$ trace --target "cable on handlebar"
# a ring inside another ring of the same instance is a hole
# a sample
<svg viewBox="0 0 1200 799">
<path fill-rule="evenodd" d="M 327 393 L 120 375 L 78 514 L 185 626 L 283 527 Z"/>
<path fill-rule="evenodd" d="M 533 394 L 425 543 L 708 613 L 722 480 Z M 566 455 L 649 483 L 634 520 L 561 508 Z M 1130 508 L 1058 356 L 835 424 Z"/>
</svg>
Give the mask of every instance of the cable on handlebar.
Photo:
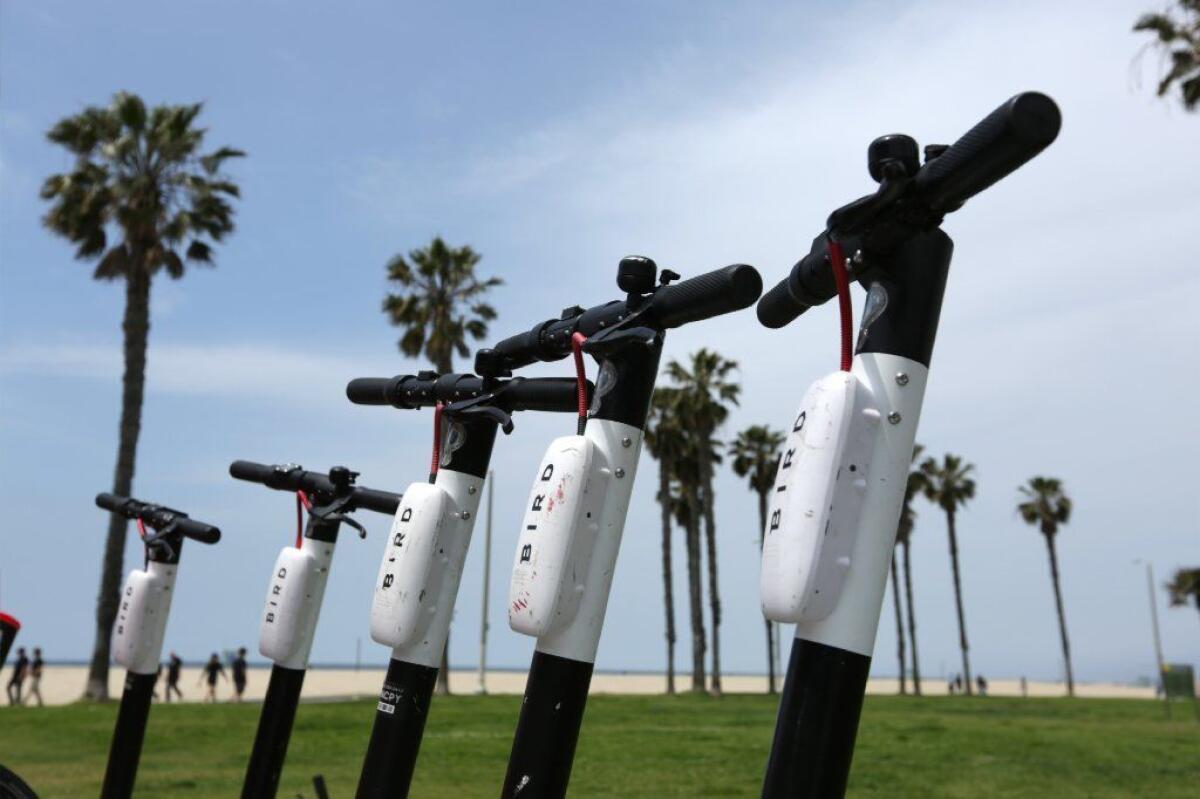
<svg viewBox="0 0 1200 799">
<path fill-rule="evenodd" d="M 827 250 L 838 294 L 840 325 L 840 371 L 851 371 L 853 350 L 852 335 L 852 309 L 849 290 L 849 278 L 841 243 L 831 236 L 827 237 Z"/>
<path fill-rule="evenodd" d="M 578 409 L 577 435 L 583 435 L 586 428 L 588 410 L 587 391 L 587 382 L 582 348 L 588 337 L 576 330 L 572 335 L 571 342 L 577 381 Z"/>
</svg>

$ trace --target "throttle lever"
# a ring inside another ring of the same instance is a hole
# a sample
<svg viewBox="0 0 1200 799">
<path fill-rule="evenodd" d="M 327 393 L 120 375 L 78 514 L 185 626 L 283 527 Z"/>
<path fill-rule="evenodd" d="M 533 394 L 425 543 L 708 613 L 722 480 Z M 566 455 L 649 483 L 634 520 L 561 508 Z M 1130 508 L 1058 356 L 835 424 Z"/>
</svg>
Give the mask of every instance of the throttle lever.
<svg viewBox="0 0 1200 799">
<path fill-rule="evenodd" d="M 605 358 L 620 350 L 633 346 L 642 346 L 648 348 L 653 346 L 661 333 L 653 328 L 642 326 L 625 327 L 619 324 L 597 333 L 587 339 L 582 346 L 582 350 L 598 358 Z"/>
</svg>

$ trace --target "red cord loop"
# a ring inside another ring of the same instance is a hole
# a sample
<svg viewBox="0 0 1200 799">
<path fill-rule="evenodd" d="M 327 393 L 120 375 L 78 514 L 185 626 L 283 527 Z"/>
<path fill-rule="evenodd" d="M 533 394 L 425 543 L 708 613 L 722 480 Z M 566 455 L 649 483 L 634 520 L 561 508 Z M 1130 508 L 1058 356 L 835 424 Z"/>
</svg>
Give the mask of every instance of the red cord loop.
<svg viewBox="0 0 1200 799">
<path fill-rule="evenodd" d="M 311 511 L 312 506 L 311 502 L 306 493 L 302 490 L 296 490 L 296 519 L 297 517 L 295 548 L 299 549 L 302 548 L 303 538 L 303 510 L 307 510 Z"/>
<path fill-rule="evenodd" d="M 434 427 L 430 471 L 430 483 L 434 480 L 439 469 L 441 456 L 441 440 L 442 418 L 444 403 L 439 401 L 434 407 L 433 422 Z"/>
<path fill-rule="evenodd" d="M 851 371 L 853 349 L 852 338 L 852 311 L 849 292 L 849 279 L 841 244 L 832 238 L 827 237 L 827 250 L 837 291 L 840 319 L 841 346 L 840 351 L 840 370 Z"/>
<path fill-rule="evenodd" d="M 586 425 L 588 409 L 586 376 L 582 348 L 587 339 L 585 335 L 577 331 L 572 334 L 572 350 L 576 372 L 577 388 L 578 422 L 577 430 L 579 435 L 583 435 Z"/>
<path fill-rule="evenodd" d="M 143 521 L 140 517 L 136 519 L 136 524 L 137 528 L 140 538 L 144 540 L 146 537 L 146 531 L 145 526 Z"/>
</svg>

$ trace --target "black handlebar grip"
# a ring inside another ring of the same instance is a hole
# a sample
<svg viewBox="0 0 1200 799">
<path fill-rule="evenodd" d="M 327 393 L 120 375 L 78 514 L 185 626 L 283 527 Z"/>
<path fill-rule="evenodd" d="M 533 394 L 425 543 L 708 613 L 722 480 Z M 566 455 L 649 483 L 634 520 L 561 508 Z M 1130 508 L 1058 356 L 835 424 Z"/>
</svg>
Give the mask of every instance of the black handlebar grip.
<svg viewBox="0 0 1200 799">
<path fill-rule="evenodd" d="M 128 498 L 116 496 L 110 493 L 104 492 L 96 495 L 95 500 L 95 504 L 102 509 L 112 512 L 122 512 Z"/>
<path fill-rule="evenodd" d="M 491 349 L 490 357 L 497 359 L 496 363 L 498 367 L 507 370 L 520 369 L 537 361 L 540 348 L 540 332 L 543 325 L 539 324 L 535 329 L 511 336 L 497 343 Z"/>
<path fill-rule="evenodd" d="M 765 293 L 759 301 L 756 310 L 759 321 L 766 327 L 775 329 L 784 327 L 808 309 L 810 306 L 800 302 L 793 296 L 789 286 L 791 279 L 790 275 Z"/>
<path fill-rule="evenodd" d="M 1055 140 L 1061 127 L 1061 114 L 1058 107 L 1050 97 L 1037 92 L 1026 92 L 1014 96 L 992 112 L 941 154 L 926 163 L 915 175 L 915 193 L 935 210 L 948 212 L 1014 171 L 1039 153 Z"/>
<path fill-rule="evenodd" d="M 754 303 L 762 293 L 762 278 L 754 267 L 744 264 L 737 264 L 715 270 L 657 290 L 651 300 L 654 317 L 663 328 L 673 328 L 745 308 Z"/>
<path fill-rule="evenodd" d="M 205 544 L 214 544 L 220 540 L 221 532 L 217 527 L 188 518 L 176 517 L 174 523 L 176 531 L 189 538 Z"/>
<path fill-rule="evenodd" d="M 246 481 L 267 484 L 276 471 L 273 466 L 243 460 L 233 461 L 229 468 L 230 475 L 235 478 Z"/>
<path fill-rule="evenodd" d="M 363 405 L 391 405 L 396 378 L 374 378 L 367 377 L 352 379 L 346 386 L 346 396 L 353 403 Z"/>
<path fill-rule="evenodd" d="M 366 488 L 355 488 L 353 492 L 353 504 L 359 508 L 390 515 L 395 513 L 402 499 L 402 495 L 391 492 Z"/>
<path fill-rule="evenodd" d="M 504 399 L 516 411 L 574 412 L 578 406 L 578 384 L 574 378 L 542 378 L 530 379 L 514 378 L 504 391 Z M 587 387 L 589 404 L 592 395 L 593 385 L 588 380 Z"/>
</svg>

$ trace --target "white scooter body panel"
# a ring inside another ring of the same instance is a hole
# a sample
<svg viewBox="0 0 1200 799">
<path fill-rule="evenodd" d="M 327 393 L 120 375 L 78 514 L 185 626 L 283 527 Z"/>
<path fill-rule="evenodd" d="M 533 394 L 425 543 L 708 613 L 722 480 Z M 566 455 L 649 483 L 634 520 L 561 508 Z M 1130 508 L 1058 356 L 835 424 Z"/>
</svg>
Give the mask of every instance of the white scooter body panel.
<svg viewBox="0 0 1200 799">
<path fill-rule="evenodd" d="M 578 609 L 585 584 L 599 522 L 600 510 L 608 481 L 608 472 L 592 441 L 580 435 L 555 438 L 546 452 L 531 491 L 517 546 L 510 585 L 508 615 L 510 627 L 516 632 L 539 637 L 570 622 Z"/>
<path fill-rule="evenodd" d="M 444 571 L 442 562 L 445 558 L 441 539 L 443 527 L 458 510 L 451 496 L 437 484 L 413 483 L 404 493 L 392 525 L 375 587 L 370 618 L 370 633 L 373 641 L 393 647 L 403 647 L 419 640 L 437 609 L 438 590 Z"/>
<path fill-rule="evenodd" d="M 118 613 L 112 640 L 112 654 L 116 663 L 137 674 L 150 675 L 157 673 L 165 635 L 165 629 L 171 604 L 177 569 L 177 565 L 151 561 L 145 570 L 132 570 L 122 589 Z"/>
<path fill-rule="evenodd" d="M 300 549 L 288 546 L 282 549 L 277 559 L 269 586 L 260 627 L 259 650 L 261 654 L 281 666 L 297 669 L 306 669 L 328 577 L 334 547 L 333 543 L 304 538 Z"/>
<path fill-rule="evenodd" d="M 422 604 L 429 619 L 422 632 L 404 644 L 393 647 L 392 658 L 406 662 L 436 668 L 440 666 L 479 503 L 482 495 L 483 479 L 466 473 L 443 468 L 438 472 L 434 486 L 448 495 L 449 502 L 438 538 L 438 546 L 431 567 L 426 597 Z M 410 495 L 406 492 L 404 499 L 408 500 Z"/>
<path fill-rule="evenodd" d="M 760 592 L 764 616 L 773 621 L 790 623 L 825 619 L 835 608 L 850 568 L 855 536 L 866 490 L 871 455 L 880 414 L 870 401 L 870 395 L 851 372 L 829 374 L 812 385 L 804 397 L 783 450 L 763 540 Z"/>
</svg>

